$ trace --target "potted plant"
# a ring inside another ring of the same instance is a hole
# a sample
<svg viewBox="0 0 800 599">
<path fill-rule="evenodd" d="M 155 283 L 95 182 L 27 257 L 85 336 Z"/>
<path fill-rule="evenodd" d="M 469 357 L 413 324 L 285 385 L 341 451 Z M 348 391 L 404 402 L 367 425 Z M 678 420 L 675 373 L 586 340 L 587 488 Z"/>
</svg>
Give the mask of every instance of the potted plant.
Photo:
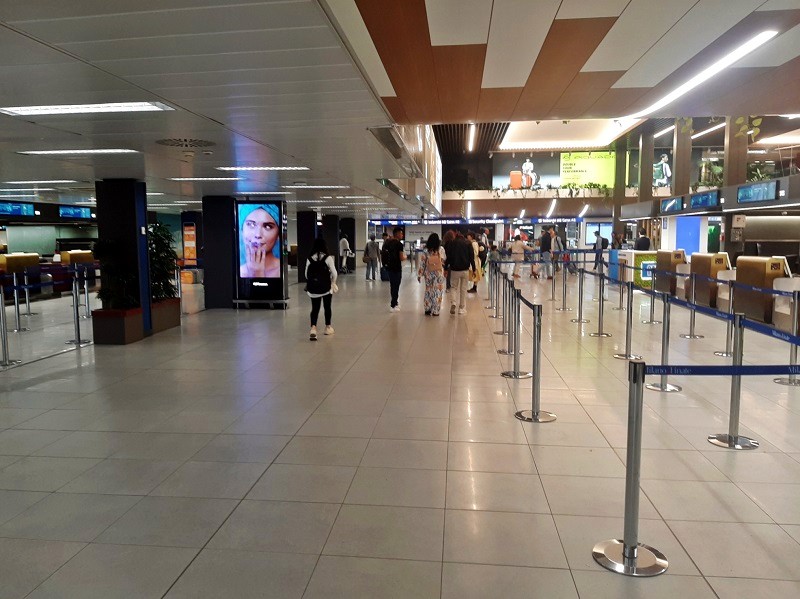
<svg viewBox="0 0 800 599">
<path fill-rule="evenodd" d="M 150 274 L 151 307 L 152 321 L 152 332 L 156 333 L 180 325 L 181 306 L 174 280 L 177 256 L 172 247 L 172 235 L 168 226 L 162 223 L 155 223 L 148 226 L 148 250 Z"/>
<path fill-rule="evenodd" d="M 97 344 L 126 344 L 141 340 L 144 336 L 142 312 L 136 293 L 136 275 L 127 267 L 120 242 L 101 239 L 95 242 L 93 248 L 94 257 L 99 261 L 101 272 L 101 288 L 97 295 L 103 307 L 92 311 L 93 340 Z"/>
</svg>

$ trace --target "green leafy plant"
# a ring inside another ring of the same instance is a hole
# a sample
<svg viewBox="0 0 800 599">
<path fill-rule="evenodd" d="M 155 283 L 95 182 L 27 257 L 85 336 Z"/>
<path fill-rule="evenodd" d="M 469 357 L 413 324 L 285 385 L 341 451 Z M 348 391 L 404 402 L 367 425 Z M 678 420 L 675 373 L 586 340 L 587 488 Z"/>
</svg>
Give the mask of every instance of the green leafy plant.
<svg viewBox="0 0 800 599">
<path fill-rule="evenodd" d="M 137 276 L 127 265 L 125 254 L 119 242 L 100 239 L 93 244 L 93 255 L 99 261 L 101 272 L 101 288 L 97 294 L 97 298 L 101 301 L 103 309 L 120 310 L 135 308 L 139 307 L 139 300 L 135 292 Z"/>
<path fill-rule="evenodd" d="M 747 171 L 747 182 L 753 182 L 764 181 L 769 180 L 773 178 L 772 174 L 762 171 L 760 166 L 756 164 L 748 164 Z"/>
<path fill-rule="evenodd" d="M 681 117 L 677 119 L 676 126 L 680 127 L 681 133 L 694 133 L 693 124 L 693 117 Z"/>
<path fill-rule="evenodd" d="M 735 136 L 738 137 L 746 137 L 748 134 L 754 142 L 760 133 L 760 127 L 764 118 L 752 115 L 748 117 L 738 117 L 735 121 L 735 123 L 739 128 Z"/>
<path fill-rule="evenodd" d="M 150 288 L 152 301 L 156 302 L 177 297 L 177 290 L 174 280 L 174 276 L 176 268 L 177 255 L 172 248 L 172 235 L 168 226 L 162 223 L 155 223 L 148 226 L 148 250 L 150 274 Z"/>
</svg>

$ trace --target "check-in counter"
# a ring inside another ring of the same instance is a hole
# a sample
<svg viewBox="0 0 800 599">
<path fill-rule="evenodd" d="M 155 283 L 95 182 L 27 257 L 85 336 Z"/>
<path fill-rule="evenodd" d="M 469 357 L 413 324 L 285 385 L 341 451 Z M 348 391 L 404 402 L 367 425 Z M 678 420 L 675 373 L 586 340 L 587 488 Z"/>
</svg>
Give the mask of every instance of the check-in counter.
<svg viewBox="0 0 800 599">
<path fill-rule="evenodd" d="M 676 289 L 675 295 L 680 298 L 690 299 L 691 286 L 688 274 L 689 275 L 691 271 L 691 266 L 690 262 L 685 264 L 677 264 L 675 272 L 679 275 L 681 275 L 676 277 L 675 287 Z"/>
<path fill-rule="evenodd" d="M 717 253 L 694 253 L 691 257 L 691 273 L 697 275 L 695 298 L 697 304 L 712 307 L 717 307 L 717 297 L 719 284 L 708 280 L 704 277 L 719 278 L 719 273 L 726 270 L 730 270 L 730 263 L 727 251 Z M 687 300 L 691 295 L 691 285 L 687 283 Z"/>
<path fill-rule="evenodd" d="M 624 281 L 633 281 L 636 287 L 651 288 L 652 284 L 652 271 L 655 267 L 656 263 L 656 252 L 646 251 L 624 250 L 616 250 L 618 257 L 618 261 L 634 268 L 623 269 Z"/>
<path fill-rule="evenodd" d="M 762 288 L 773 289 L 775 279 L 786 277 L 784 258 L 771 257 L 740 256 L 737 261 L 736 267 L 736 279 L 738 283 Z M 747 317 L 768 323 L 772 322 L 774 296 L 768 293 L 764 293 L 748 289 L 737 287 L 734 293 L 734 311 L 738 313 L 744 313 Z"/>
<path fill-rule="evenodd" d="M 681 264 L 686 264 L 686 259 L 684 250 L 680 249 L 674 250 L 658 250 L 656 258 L 656 270 L 669 273 L 678 273 L 677 266 Z M 677 286 L 677 276 L 668 274 L 655 274 L 655 290 L 675 295 Z"/>
<path fill-rule="evenodd" d="M 790 333 L 792 332 L 791 314 L 792 312 L 792 298 L 781 296 L 775 296 L 774 300 L 772 321 L 775 327 Z M 800 291 L 800 276 L 776 278 L 773 283 L 775 291 L 776 290 L 792 293 L 796 291 Z M 800 324 L 800 314 L 798 314 L 798 324 Z"/>
<path fill-rule="evenodd" d="M 26 268 L 38 267 L 40 258 L 39 254 L 33 253 L 21 253 L 15 253 L 0 255 L 0 269 L 6 273 L 15 273 L 22 274 Z"/>
<path fill-rule="evenodd" d="M 60 252 L 61 264 L 64 265 L 90 263 L 94 262 L 93 252 L 86 250 L 70 250 Z"/>
</svg>

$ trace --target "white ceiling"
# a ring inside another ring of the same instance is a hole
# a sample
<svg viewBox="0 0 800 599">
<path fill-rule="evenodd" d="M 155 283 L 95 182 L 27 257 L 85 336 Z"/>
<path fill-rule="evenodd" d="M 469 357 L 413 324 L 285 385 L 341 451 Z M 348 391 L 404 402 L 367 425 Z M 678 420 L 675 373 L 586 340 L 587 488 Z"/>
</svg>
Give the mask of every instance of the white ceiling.
<svg viewBox="0 0 800 599">
<path fill-rule="evenodd" d="M 0 6 L 0 106 L 161 100 L 178 109 L 172 112 L 92 115 L 61 115 L 33 117 L 0 116 L 0 180 L 77 179 L 87 195 L 66 192 L 44 198 L 53 201 L 88 198 L 96 178 L 131 177 L 146 180 L 148 190 L 168 193 L 154 201 L 198 199 L 202 196 L 271 189 L 296 181 L 351 185 L 353 193 L 370 193 L 398 202 L 375 179 L 400 177 L 402 173 L 366 129 L 391 122 L 318 3 L 312 0 L 263 1 L 233 4 L 220 0 L 90 0 L 71 2 L 50 0 L 3 0 Z M 305 165 L 313 170 L 300 173 L 246 173 L 247 181 L 236 183 L 181 183 L 166 180 L 170 177 L 221 176 L 213 167 L 237 164 Z M 19 150 L 94 148 L 133 148 L 141 154 L 97 157 L 43 157 L 18 155 Z M 199 148 L 191 158 L 181 150 L 157 145 L 155 140 L 176 137 L 214 141 L 213 156 L 204 156 Z"/>
</svg>

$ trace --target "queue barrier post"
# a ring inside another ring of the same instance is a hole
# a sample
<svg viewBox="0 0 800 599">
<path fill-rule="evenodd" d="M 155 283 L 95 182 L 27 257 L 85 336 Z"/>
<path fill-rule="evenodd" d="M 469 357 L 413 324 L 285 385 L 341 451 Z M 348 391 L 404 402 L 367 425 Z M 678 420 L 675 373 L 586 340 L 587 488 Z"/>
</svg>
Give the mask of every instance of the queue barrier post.
<svg viewBox="0 0 800 599">
<path fill-rule="evenodd" d="M 508 312 L 507 308 L 508 300 L 508 293 L 509 281 L 507 276 L 503 277 L 501 300 L 502 306 L 502 327 L 500 331 L 495 331 L 494 335 L 508 335 Z"/>
<path fill-rule="evenodd" d="M 733 329 L 733 318 L 728 319 L 726 331 L 726 347 L 724 351 L 715 351 L 714 354 L 721 357 L 732 357 L 733 355 L 731 344 L 732 344 L 734 332 Z M 734 314 L 734 298 L 735 288 L 734 281 L 728 281 L 729 293 L 729 300 L 728 313 L 732 318 Z"/>
<path fill-rule="evenodd" d="M 21 323 L 20 302 L 17 272 L 12 274 L 13 280 L 13 300 L 14 308 L 15 328 L 10 332 L 25 332 L 30 330 L 28 327 L 23 327 Z"/>
<path fill-rule="evenodd" d="M 661 359 L 661 364 L 668 364 L 669 354 L 670 320 L 670 309 L 669 294 L 663 291 L 661 294 L 663 305 L 663 312 L 662 337 L 661 342 L 662 346 Z M 682 387 L 668 383 L 668 374 L 662 374 L 659 383 L 650 383 L 646 385 L 646 389 L 668 393 L 681 391 Z"/>
<path fill-rule="evenodd" d="M 9 358 L 7 318 L 5 303 L 5 294 L 3 282 L 0 279 L 0 350 L 2 353 L 0 364 L 0 366 L 4 367 L 13 366 L 22 362 L 19 360 L 12 360 Z"/>
<path fill-rule="evenodd" d="M 520 315 L 518 303 L 518 291 L 513 279 L 508 282 L 508 293 L 507 297 L 508 301 L 506 308 L 508 316 L 508 330 L 507 345 L 506 349 L 497 350 L 497 353 L 502 355 L 515 356 L 519 346 L 517 338 L 520 332 Z"/>
<path fill-rule="evenodd" d="M 626 282 L 627 292 L 626 334 L 625 343 L 625 353 L 616 353 L 613 357 L 618 359 L 633 360 L 639 360 L 643 357 L 632 353 L 632 337 L 633 315 L 633 293 L 634 283 L 631 281 Z"/>
<path fill-rule="evenodd" d="M 800 335 L 798 322 L 800 307 L 800 291 L 795 290 L 792 295 L 791 320 L 791 327 L 792 335 L 796 336 Z M 796 374 L 791 374 L 787 377 L 774 378 L 775 383 L 787 386 L 800 386 L 800 380 Z M 792 366 L 797 366 L 798 356 L 798 346 L 793 343 L 790 346 L 790 351 L 789 364 Z"/>
<path fill-rule="evenodd" d="M 585 269 L 581 267 L 579 271 L 578 294 L 578 311 L 577 318 L 571 319 L 571 322 L 576 323 L 587 323 L 590 321 L 583 318 L 583 309 L 584 289 Z"/>
<path fill-rule="evenodd" d="M 631 361 L 629 365 L 629 393 L 625 495 L 624 534 L 622 540 L 614 539 L 601 542 L 594 546 L 592 556 L 597 563 L 608 570 L 628 576 L 639 577 L 650 577 L 659 575 L 665 572 L 669 565 L 666 556 L 658 550 L 638 542 L 638 528 L 641 464 L 641 453 L 643 410 L 643 388 L 645 376 L 645 363 L 641 361 Z"/>
<path fill-rule="evenodd" d="M 648 324 L 652 325 L 661 324 L 661 321 L 657 321 L 655 318 L 655 301 L 656 297 L 655 284 L 657 277 L 657 273 L 653 272 L 651 276 L 650 287 L 650 303 L 649 316 L 648 320 L 641 320 L 642 324 Z"/>
<path fill-rule="evenodd" d="M 607 337 L 612 337 L 611 333 L 604 332 L 603 328 L 604 320 L 604 303 L 605 281 L 605 275 L 601 268 L 599 276 L 600 280 L 599 285 L 599 296 L 598 319 L 598 331 L 589 334 L 592 337 L 598 337 L 602 338 Z"/>
<path fill-rule="evenodd" d="M 759 442 L 753 439 L 739 435 L 740 406 L 741 398 L 741 374 L 732 374 L 731 379 L 731 386 L 728 433 L 708 435 L 708 442 L 716 446 L 728 449 L 741 450 L 751 450 L 759 447 Z M 738 367 L 743 366 L 744 314 L 735 314 L 733 320 L 733 366 Z"/>
<path fill-rule="evenodd" d="M 494 275 L 494 263 L 489 263 L 489 267 L 487 270 L 487 294 L 488 294 L 486 299 L 489 303 L 489 305 L 485 306 L 485 309 L 494 309 L 494 297 L 493 293 L 495 276 Z"/>
<path fill-rule="evenodd" d="M 624 277 L 620 271 L 618 282 L 618 306 L 612 308 L 612 310 L 617 311 L 624 311 L 625 309 L 623 305 L 624 297 L 624 285 L 623 281 Z M 619 265 L 622 269 L 625 266 L 621 264 Z"/>
<path fill-rule="evenodd" d="M 555 301 L 556 289 L 556 278 L 555 263 L 551 258 L 549 268 L 544 270 L 552 273 L 551 280 L 551 297 L 546 301 Z"/>
<path fill-rule="evenodd" d="M 562 263 L 561 271 L 562 275 L 561 279 L 562 281 L 562 290 L 561 307 L 556 309 L 556 311 L 563 312 L 568 312 L 573 310 L 567 306 L 567 268 L 566 263 Z"/>
<path fill-rule="evenodd" d="M 686 339 L 701 339 L 705 336 L 696 334 L 695 330 L 696 320 L 696 312 L 695 308 L 696 304 L 696 273 L 691 273 L 689 278 L 691 287 L 690 300 L 691 305 L 690 308 L 690 313 L 689 334 L 680 334 L 680 337 Z"/>
<path fill-rule="evenodd" d="M 73 304 L 74 336 L 74 338 L 65 342 L 66 344 L 80 346 L 91 341 L 89 340 L 81 340 L 80 321 L 80 296 L 78 274 L 77 268 L 73 274 L 72 290 Z"/>
<path fill-rule="evenodd" d="M 83 284 L 84 300 L 84 315 L 80 317 L 83 319 L 90 319 L 91 317 L 90 299 L 89 294 L 88 271 L 88 267 L 84 266 L 83 270 L 84 276 Z M 180 297 L 180 294 L 177 296 Z"/>
<path fill-rule="evenodd" d="M 557 418 L 555 414 L 540 409 L 541 397 L 541 339 L 542 317 L 542 306 L 539 304 L 528 304 L 532 311 L 533 317 L 532 366 L 532 410 L 520 410 L 515 413 L 516 418 L 525 422 L 546 423 L 555 421 Z"/>
<path fill-rule="evenodd" d="M 500 318 L 499 309 L 500 311 L 500 300 L 499 293 L 501 277 L 501 268 L 499 264 L 493 264 L 493 267 L 495 274 L 493 290 L 493 296 L 492 305 L 495 313 L 488 317 L 495 319 Z"/>
<path fill-rule="evenodd" d="M 29 279 L 28 274 L 27 267 L 23 270 L 23 275 L 24 291 L 25 299 L 26 313 L 24 313 L 24 316 L 28 317 L 37 315 L 37 313 L 31 312 L 30 305 Z"/>
<path fill-rule="evenodd" d="M 508 371 L 504 371 L 500 374 L 505 378 L 520 379 L 527 379 L 533 376 L 531 372 L 525 372 L 520 370 L 520 355 L 523 353 L 521 349 L 521 289 L 514 289 L 513 297 L 514 299 L 512 315 L 514 320 L 513 327 L 513 363 L 512 370 Z"/>
</svg>

